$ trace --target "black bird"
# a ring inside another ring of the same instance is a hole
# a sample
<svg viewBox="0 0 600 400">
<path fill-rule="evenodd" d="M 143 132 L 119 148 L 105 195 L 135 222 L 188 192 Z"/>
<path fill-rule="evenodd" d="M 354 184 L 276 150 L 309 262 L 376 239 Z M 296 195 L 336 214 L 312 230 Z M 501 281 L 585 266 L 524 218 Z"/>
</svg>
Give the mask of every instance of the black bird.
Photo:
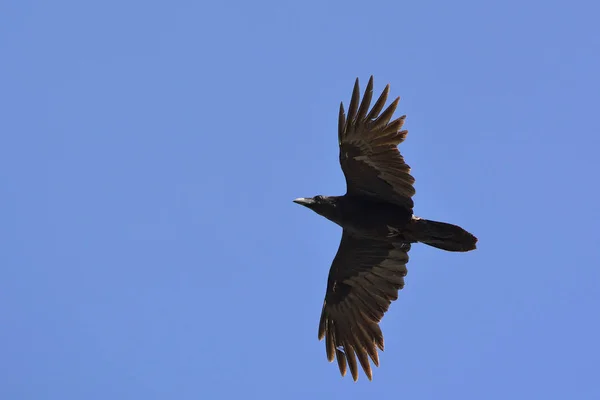
<svg viewBox="0 0 600 400">
<path fill-rule="evenodd" d="M 379 323 L 392 302 L 397 299 L 399 290 L 403 288 L 411 244 L 419 242 L 448 251 L 463 252 L 476 249 L 477 238 L 457 225 L 417 218 L 413 213 L 414 179 L 397 146 L 406 138 L 408 132 L 402 129 L 405 115 L 390 122 L 399 102 L 398 97 L 381 113 L 389 92 L 389 84 L 369 112 L 373 91 L 373 77 L 371 76 L 361 103 L 358 78 L 355 83 L 347 117 L 342 103 L 339 111 L 338 134 L 340 163 L 346 179 L 347 191 L 343 196 L 317 196 L 310 198 L 298 198 L 293 201 L 302 205 L 343 227 L 340 246 L 331 266 L 318 331 L 319 340 L 325 339 L 327 358 L 331 363 L 336 357 L 341 374 L 345 376 L 348 365 L 354 381 L 358 379 L 357 358 L 369 380 L 373 378 L 369 358 L 375 365 L 379 365 L 377 348 L 384 350 L 384 339 Z"/>
</svg>

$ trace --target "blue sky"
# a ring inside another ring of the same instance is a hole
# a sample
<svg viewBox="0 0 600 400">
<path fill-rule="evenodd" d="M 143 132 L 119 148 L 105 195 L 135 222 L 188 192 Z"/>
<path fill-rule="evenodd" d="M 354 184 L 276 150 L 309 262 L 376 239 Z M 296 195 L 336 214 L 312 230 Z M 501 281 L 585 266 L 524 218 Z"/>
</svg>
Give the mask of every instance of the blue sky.
<svg viewBox="0 0 600 400">
<path fill-rule="evenodd" d="M 597 25 L 598 5 L 590 1 L 414 2 L 283 2 L 3 1 L 0 5 L 0 222 L 0 397 L 4 399 L 308 399 L 356 398 L 457 399 L 598 399 L 600 279 L 598 95 L 600 91 L 600 36 Z M 407 114 L 408 139 L 400 147 L 416 178 L 415 212 L 420 216 L 460 224 L 480 238 L 477 251 L 465 254 L 444 252 L 422 245 L 413 246 L 405 287 L 382 322 L 386 345 L 372 382 L 340 377 L 336 364 L 328 364 L 317 330 L 327 275 L 341 235 L 340 228 L 290 201 L 295 197 L 345 193 L 345 184 L 338 162 L 336 128 L 339 101 L 348 102 L 355 77 L 364 85 L 373 73 L 377 92 L 390 82 L 392 96 L 402 96 L 397 115 Z"/>
</svg>

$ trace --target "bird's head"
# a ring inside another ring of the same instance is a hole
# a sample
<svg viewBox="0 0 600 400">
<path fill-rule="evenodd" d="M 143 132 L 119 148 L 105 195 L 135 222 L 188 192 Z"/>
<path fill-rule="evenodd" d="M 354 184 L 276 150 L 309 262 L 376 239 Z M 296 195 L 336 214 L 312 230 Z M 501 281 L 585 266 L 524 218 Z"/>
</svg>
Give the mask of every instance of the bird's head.
<svg viewBox="0 0 600 400">
<path fill-rule="evenodd" d="M 311 198 L 298 198 L 292 201 L 298 204 L 302 205 L 327 218 L 334 221 L 337 214 L 337 197 L 331 196 L 326 196 L 318 195 Z"/>
</svg>

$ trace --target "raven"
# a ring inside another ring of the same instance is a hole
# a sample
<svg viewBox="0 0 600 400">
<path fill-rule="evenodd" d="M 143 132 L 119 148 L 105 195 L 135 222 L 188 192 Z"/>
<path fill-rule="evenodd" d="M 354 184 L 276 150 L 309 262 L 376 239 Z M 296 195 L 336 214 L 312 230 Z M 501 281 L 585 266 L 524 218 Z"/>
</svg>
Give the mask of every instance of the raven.
<svg viewBox="0 0 600 400">
<path fill-rule="evenodd" d="M 406 138 L 408 132 L 402 129 L 405 115 L 390 122 L 399 102 L 399 96 L 382 113 L 389 91 L 389 83 L 373 106 L 369 111 L 373 92 L 373 76 L 371 76 L 361 103 L 358 77 L 355 82 L 347 117 L 342 102 L 340 106 L 338 126 L 339 160 L 346 179 L 347 191 L 343 196 L 317 196 L 310 198 L 298 198 L 293 201 L 308 208 L 342 227 L 343 231 L 339 248 L 330 268 L 318 333 L 319 340 L 325 339 L 327 359 L 331 363 L 336 357 L 341 375 L 345 376 L 348 365 L 354 381 L 358 380 L 357 358 L 368 379 L 373 380 L 369 357 L 376 366 L 380 366 L 377 349 L 384 350 L 384 340 L 379 324 L 392 301 L 396 300 L 407 273 L 408 252 L 412 243 L 420 242 L 447 251 L 464 252 L 476 249 L 477 238 L 459 226 L 423 219 L 413 215 L 414 179 L 397 146 Z"/>
</svg>

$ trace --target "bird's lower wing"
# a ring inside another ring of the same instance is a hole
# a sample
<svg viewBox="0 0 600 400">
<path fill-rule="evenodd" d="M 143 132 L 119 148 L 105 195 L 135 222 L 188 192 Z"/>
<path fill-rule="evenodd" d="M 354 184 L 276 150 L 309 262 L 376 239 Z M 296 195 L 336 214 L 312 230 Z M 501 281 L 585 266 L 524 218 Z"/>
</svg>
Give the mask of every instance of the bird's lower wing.
<svg viewBox="0 0 600 400">
<path fill-rule="evenodd" d="M 336 357 L 340 371 L 344 377 L 348 365 L 355 382 L 358 378 L 357 358 L 369 380 L 373 379 L 369 358 L 378 367 L 379 363 L 377 348 L 384 350 L 384 340 L 379 324 L 392 301 L 397 299 L 398 291 L 403 288 L 410 243 L 394 244 L 372 240 L 357 238 L 344 231 L 339 248 L 330 270 L 326 294 L 319 326 L 319 340 L 325 338 L 327 358 L 331 363 Z"/>
</svg>

